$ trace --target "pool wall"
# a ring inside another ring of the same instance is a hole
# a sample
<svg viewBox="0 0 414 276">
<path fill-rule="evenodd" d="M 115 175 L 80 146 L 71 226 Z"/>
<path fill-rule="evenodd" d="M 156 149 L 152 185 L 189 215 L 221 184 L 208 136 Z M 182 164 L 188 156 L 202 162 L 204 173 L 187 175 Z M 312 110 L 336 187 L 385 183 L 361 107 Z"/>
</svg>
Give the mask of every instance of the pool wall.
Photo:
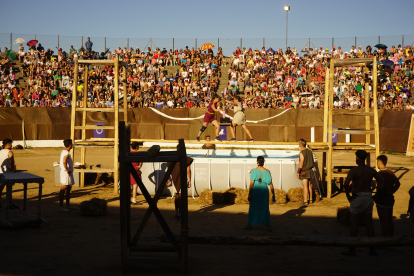
<svg viewBox="0 0 414 276">
<path fill-rule="evenodd" d="M 273 179 L 273 184 L 275 189 L 282 189 L 287 192 L 290 188 L 302 187 L 301 181 L 297 177 L 297 171 L 299 164 L 299 151 L 281 150 L 187 150 L 187 155 L 193 158 L 194 161 L 191 166 L 191 178 L 192 187 L 188 188 L 188 196 L 197 197 L 204 189 L 219 190 L 224 190 L 232 187 L 245 189 L 249 187 L 250 181 L 250 171 L 257 167 L 256 160 L 257 156 L 264 156 L 265 160 L 264 167 L 269 170 Z M 154 195 L 167 169 L 166 163 L 160 163 L 144 163 L 142 169 L 142 180 L 151 195 Z M 175 192 L 175 188 L 171 187 L 166 187 L 163 192 L 163 196 L 173 196 Z M 142 191 L 138 190 L 139 194 Z"/>
</svg>

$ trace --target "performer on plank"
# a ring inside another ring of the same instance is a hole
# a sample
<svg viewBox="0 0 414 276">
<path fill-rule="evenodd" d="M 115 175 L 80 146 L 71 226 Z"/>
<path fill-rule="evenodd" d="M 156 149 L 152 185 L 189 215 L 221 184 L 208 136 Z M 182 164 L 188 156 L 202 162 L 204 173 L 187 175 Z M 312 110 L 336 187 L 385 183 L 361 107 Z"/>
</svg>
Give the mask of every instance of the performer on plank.
<svg viewBox="0 0 414 276">
<path fill-rule="evenodd" d="M 130 180 L 132 188 L 132 196 L 131 203 L 133 204 L 137 204 L 136 198 L 137 194 L 137 187 L 138 187 L 137 183 L 131 173 L 130 178 Z M 132 162 L 133 167 L 134 167 L 138 174 L 141 179 L 142 179 L 141 173 L 142 174 L 141 170 L 143 163 L 141 162 Z M 140 143 L 136 142 L 132 142 L 131 145 L 132 150 L 130 151 L 131 153 L 136 152 L 138 152 Z"/>
<path fill-rule="evenodd" d="M 176 213 L 175 218 L 178 220 L 182 219 L 181 218 L 181 196 L 180 192 L 181 188 L 180 167 L 180 164 L 178 161 L 175 165 L 173 170 L 171 174 L 172 180 L 172 182 L 176 190 L 175 199 L 175 209 Z M 191 186 L 191 170 L 190 165 L 192 164 L 193 160 L 193 159 L 187 156 L 187 187 L 190 188 Z M 171 186 L 171 182 L 169 179 L 166 184 L 168 185 L 166 186 Z M 169 167 L 171 162 L 167 162 L 167 167 Z M 177 145 L 177 150 L 179 150 L 179 145 Z"/>
<path fill-rule="evenodd" d="M 301 150 L 300 155 L 300 161 L 299 168 L 297 174 L 297 178 L 302 181 L 303 189 L 303 205 L 313 204 L 312 193 L 313 194 L 311 181 L 312 177 L 312 168 L 314 167 L 314 163 L 313 154 L 311 150 L 307 149 L 307 144 L 304 139 L 300 139 L 299 146 Z"/>
<path fill-rule="evenodd" d="M 243 109 L 241 98 L 238 96 L 234 96 L 234 101 L 230 101 L 226 100 L 227 103 L 235 105 L 234 106 L 234 116 L 233 120 L 231 124 L 231 133 L 233 138 L 229 141 L 236 141 L 235 134 L 235 128 L 237 125 L 241 125 L 243 129 L 249 137 L 250 138 L 249 142 L 253 142 L 254 141 L 250 132 L 246 125 L 246 116 L 244 112 L 244 107 Z"/>
<path fill-rule="evenodd" d="M 220 99 L 218 95 L 214 94 L 211 98 L 210 105 L 209 103 L 208 110 L 204 116 L 204 120 L 203 125 L 199 132 L 197 137 L 197 141 L 200 141 L 200 138 L 201 134 L 205 131 L 209 123 L 211 123 L 215 126 L 216 130 L 216 136 L 215 140 L 217 141 L 221 141 L 220 137 L 219 136 L 220 126 L 216 119 L 215 118 L 215 113 L 216 111 L 220 111 L 217 107 L 217 105 Z"/>
</svg>

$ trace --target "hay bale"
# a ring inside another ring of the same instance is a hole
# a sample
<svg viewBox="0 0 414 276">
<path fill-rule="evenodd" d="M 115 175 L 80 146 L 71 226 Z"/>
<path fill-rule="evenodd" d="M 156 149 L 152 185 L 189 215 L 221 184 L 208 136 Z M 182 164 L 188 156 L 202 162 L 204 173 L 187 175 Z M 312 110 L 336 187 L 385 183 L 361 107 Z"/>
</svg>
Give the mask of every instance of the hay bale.
<svg viewBox="0 0 414 276">
<path fill-rule="evenodd" d="M 275 193 L 276 204 L 286 204 L 288 201 L 286 192 L 284 190 L 276 189 L 275 190 L 274 189 Z M 273 203 L 272 200 L 272 194 L 273 193 L 269 192 L 269 203 Z"/>
<path fill-rule="evenodd" d="M 80 210 L 82 215 L 87 216 L 99 216 L 103 215 L 107 213 L 107 203 L 105 200 L 98 198 L 92 198 L 91 200 L 87 201 L 83 201 L 80 205 Z"/>
<path fill-rule="evenodd" d="M 288 190 L 287 195 L 288 198 L 290 202 L 303 202 L 303 188 L 298 187 L 296 188 L 292 188 Z"/>
<path fill-rule="evenodd" d="M 205 205 L 218 204 L 224 204 L 225 202 L 224 196 L 223 192 L 219 191 L 214 191 L 207 189 L 205 189 L 205 190 L 201 192 L 198 198 L 198 202 Z"/>
<path fill-rule="evenodd" d="M 350 224 L 350 212 L 349 207 L 341 207 L 337 209 L 337 218 L 338 222 L 347 226 L 351 225 Z M 360 213 L 358 220 L 358 226 L 365 226 L 365 225 L 362 213 L 361 215 Z"/>
</svg>

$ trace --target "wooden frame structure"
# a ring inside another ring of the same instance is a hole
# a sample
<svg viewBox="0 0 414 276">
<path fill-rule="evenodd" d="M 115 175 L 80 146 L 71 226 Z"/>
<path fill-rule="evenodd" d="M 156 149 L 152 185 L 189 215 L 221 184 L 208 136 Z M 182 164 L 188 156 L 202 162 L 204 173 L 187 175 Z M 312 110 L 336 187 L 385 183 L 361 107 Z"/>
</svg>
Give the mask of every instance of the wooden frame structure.
<svg viewBox="0 0 414 276">
<path fill-rule="evenodd" d="M 122 268 L 124 273 L 128 272 L 129 261 L 131 260 L 147 262 L 151 260 L 155 261 L 159 263 L 166 258 L 156 258 L 145 256 L 137 256 L 130 254 L 134 252 L 176 252 L 179 258 L 174 258 L 171 260 L 180 260 L 182 274 L 187 273 L 188 245 L 187 240 L 189 231 L 188 224 L 188 201 L 187 180 L 187 161 L 185 144 L 183 139 L 179 140 L 179 151 L 153 152 L 149 151 L 145 152 L 130 153 L 130 129 L 125 127 L 125 122 L 120 121 L 119 129 L 119 150 L 120 180 L 120 210 L 121 232 Z M 180 170 L 181 187 L 185 187 L 181 190 L 181 194 L 181 246 L 173 234 L 158 208 L 157 203 L 175 166 L 179 162 Z M 131 162 L 171 162 L 153 198 L 150 195 Z M 131 240 L 130 191 L 130 175 L 132 175 L 145 198 L 149 206 L 141 223 L 133 238 Z M 137 245 L 140 237 L 152 213 L 155 215 L 160 225 L 164 231 L 172 246 L 167 247 L 163 246 L 143 245 Z"/>
<path fill-rule="evenodd" d="M 75 147 L 81 147 L 81 165 L 85 165 L 86 155 L 86 148 L 95 147 L 106 147 L 110 146 L 114 147 L 114 165 L 113 169 L 106 169 L 102 168 L 92 169 L 75 169 L 75 171 L 81 172 L 80 187 L 84 187 L 85 173 L 89 172 L 104 173 L 114 172 L 114 192 L 118 194 L 118 146 L 117 146 L 119 131 L 118 133 L 119 111 L 124 112 L 124 119 L 127 123 L 127 111 L 126 66 L 125 62 L 122 62 L 117 59 L 111 60 L 79 60 L 75 57 L 74 72 L 74 83 L 72 95 L 71 126 L 71 138 Z M 87 108 L 88 76 L 88 65 L 110 66 L 114 66 L 114 108 Z M 111 112 L 111 111 L 115 113 L 113 125 L 104 126 L 90 125 L 86 125 L 86 120 L 87 112 Z M 96 141 L 86 141 L 86 129 L 113 129 L 115 134 L 112 142 L 101 143 Z M 79 64 L 83 64 L 86 65 L 84 69 L 83 76 L 84 83 L 82 99 L 83 107 L 78 107 L 76 103 L 78 95 L 77 86 L 79 78 Z M 119 110 L 119 67 L 123 66 L 123 104 L 124 106 L 123 110 Z M 76 111 L 82 111 L 82 126 L 76 126 Z M 75 130 L 81 130 L 81 142 L 75 142 Z M 73 148 L 71 151 L 72 159 L 75 160 L 75 152 Z"/>
<path fill-rule="evenodd" d="M 379 154 L 379 124 L 377 98 L 377 60 L 375 56 L 371 58 L 352 59 L 338 60 L 331 59 L 329 68 L 326 68 L 325 83 L 325 93 L 323 141 L 328 146 L 310 146 L 314 150 L 319 150 L 323 151 L 322 183 L 327 177 L 327 197 L 330 198 L 332 194 L 332 177 L 347 177 L 342 173 L 333 173 L 332 156 L 333 151 L 352 151 L 362 149 L 368 151 L 367 164 L 370 165 L 370 153 L 374 151 L 376 158 Z M 344 66 L 362 66 L 365 79 L 365 107 L 364 111 L 356 113 L 343 113 L 340 115 L 361 116 L 365 116 L 365 129 L 347 129 L 333 130 L 333 103 L 334 93 L 333 89 L 334 81 L 334 68 Z M 345 146 L 340 146 L 332 142 L 332 134 L 366 134 L 366 140 L 364 145 L 357 145 L 350 143 Z M 368 67 L 372 64 L 372 71 L 373 81 L 372 88 L 373 102 L 374 108 L 372 113 L 369 109 L 369 100 L 370 98 L 368 76 Z M 375 147 L 371 147 L 370 135 L 375 134 Z M 371 126 L 370 117 L 374 117 L 374 124 L 372 131 Z M 328 133 L 330 134 L 328 138 Z"/>
</svg>

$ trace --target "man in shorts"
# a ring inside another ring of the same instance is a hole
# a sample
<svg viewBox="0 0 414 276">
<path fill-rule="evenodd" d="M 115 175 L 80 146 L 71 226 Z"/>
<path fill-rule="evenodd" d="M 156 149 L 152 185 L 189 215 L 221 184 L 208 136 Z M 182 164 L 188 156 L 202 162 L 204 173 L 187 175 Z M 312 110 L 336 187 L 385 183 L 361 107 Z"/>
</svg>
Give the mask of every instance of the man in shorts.
<svg viewBox="0 0 414 276">
<path fill-rule="evenodd" d="M 356 162 L 358 166 L 351 169 L 349 172 L 344 185 L 347 198 L 350 203 L 350 237 L 357 237 L 358 227 L 358 219 L 360 214 L 362 214 L 367 228 L 367 237 L 374 237 L 374 232 L 372 216 L 373 206 L 373 201 L 371 187 L 371 183 L 374 177 L 376 179 L 379 186 L 385 185 L 385 180 L 376 170 L 365 164 L 365 160 L 367 156 L 367 152 L 364 150 L 358 150 L 356 153 Z M 349 250 L 341 253 L 343 255 L 356 256 L 355 247 L 350 247 Z M 374 248 L 370 247 L 369 255 L 373 255 L 377 254 Z M 350 183 L 352 180 L 352 197 L 350 194 Z"/>
<path fill-rule="evenodd" d="M 180 192 L 181 188 L 180 169 L 180 164 L 178 161 L 175 165 L 173 170 L 171 174 L 172 182 L 176 190 L 175 199 L 175 209 L 176 213 L 175 218 L 178 220 L 182 219 L 181 218 L 181 196 Z M 187 187 L 190 188 L 191 186 L 191 170 L 190 165 L 192 164 L 193 160 L 193 159 L 187 156 Z M 167 182 L 167 186 L 171 186 L 170 181 L 169 179 Z M 169 161 L 166 166 L 169 167 L 170 163 Z M 177 146 L 177 151 L 179 148 L 177 144 Z"/>
<path fill-rule="evenodd" d="M 7 138 L 3 140 L 2 147 L 0 150 L 0 174 L 11 173 L 13 173 L 15 169 L 15 164 L 14 155 L 12 151 L 11 152 L 13 140 L 9 139 L 7 139 Z M 6 205 L 7 208 L 12 209 L 18 209 L 17 205 L 12 204 L 12 186 L 7 186 L 6 189 L 6 193 L 7 193 L 9 197 L 9 201 Z M 5 186 L 6 185 L 0 185 L 0 198 L 1 200 L 2 193 Z M 0 203 L 0 208 L 2 208 L 1 201 Z"/>
<path fill-rule="evenodd" d="M 60 162 L 60 177 L 61 187 L 60 191 L 59 196 L 60 203 L 59 212 L 68 212 L 71 210 L 75 210 L 78 208 L 70 205 L 70 195 L 71 189 L 74 183 L 73 170 L 73 161 L 70 154 L 70 151 L 73 147 L 72 140 L 68 139 L 63 141 L 65 149 L 61 151 Z M 66 206 L 63 205 L 65 195 L 66 193 Z"/>
</svg>

